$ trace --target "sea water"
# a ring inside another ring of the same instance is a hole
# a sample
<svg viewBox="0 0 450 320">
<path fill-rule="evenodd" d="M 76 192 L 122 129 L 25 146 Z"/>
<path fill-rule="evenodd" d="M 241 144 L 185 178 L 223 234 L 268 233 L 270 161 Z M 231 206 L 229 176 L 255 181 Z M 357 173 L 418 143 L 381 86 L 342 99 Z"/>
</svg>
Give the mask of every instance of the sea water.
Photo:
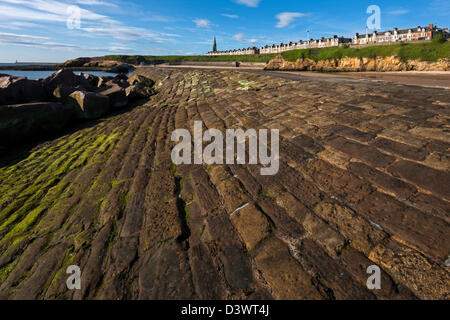
<svg viewBox="0 0 450 320">
<path fill-rule="evenodd" d="M 13 70 L 0 70 L 0 74 L 5 74 L 18 77 L 26 77 L 31 80 L 45 79 L 57 71 L 47 71 L 37 70 L 33 71 Z M 81 73 L 85 73 L 100 77 L 103 76 L 116 76 L 116 74 L 114 73 L 98 71 L 74 71 L 74 73 L 78 75 Z M 12 66 L 10 67 L 25 65 L 53 66 L 56 64 L 46 63 L 34 63 L 36 64 L 30 63 L 0 63 L 0 66 Z"/>
</svg>

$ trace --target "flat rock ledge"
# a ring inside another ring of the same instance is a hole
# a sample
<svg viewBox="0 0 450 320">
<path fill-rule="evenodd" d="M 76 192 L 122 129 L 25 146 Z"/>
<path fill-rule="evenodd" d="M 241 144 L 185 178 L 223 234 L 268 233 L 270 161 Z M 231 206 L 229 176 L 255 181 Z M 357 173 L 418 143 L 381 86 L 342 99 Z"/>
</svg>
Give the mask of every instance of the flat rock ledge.
<svg viewBox="0 0 450 320">
<path fill-rule="evenodd" d="M 150 101 L 77 131 L 38 145 L 24 158 L 0 165 L 0 299 L 364 299 L 449 299 L 450 210 L 449 133 L 450 98 L 448 90 L 368 82 L 289 81 L 278 78 L 241 72 L 139 68 L 138 74 L 156 81 L 155 88 L 158 92 Z M 173 165 L 171 159 L 171 133 L 177 128 L 191 129 L 197 120 L 202 120 L 205 126 L 223 131 L 228 128 L 280 129 L 280 170 L 276 176 L 260 176 L 260 165 Z M 68 265 L 78 265 L 82 271 L 82 290 L 69 291 L 66 286 Z M 368 290 L 367 267 L 378 265 L 381 271 L 381 290 Z"/>
</svg>

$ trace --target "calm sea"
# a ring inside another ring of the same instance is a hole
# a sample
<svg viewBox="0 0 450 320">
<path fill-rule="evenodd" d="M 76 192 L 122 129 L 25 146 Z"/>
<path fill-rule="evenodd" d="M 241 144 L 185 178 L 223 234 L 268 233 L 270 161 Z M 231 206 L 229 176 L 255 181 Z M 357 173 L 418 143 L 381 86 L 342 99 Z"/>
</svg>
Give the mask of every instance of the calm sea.
<svg viewBox="0 0 450 320">
<path fill-rule="evenodd" d="M 46 78 L 52 74 L 57 71 L 31 71 L 9 70 L 0 70 L 0 74 L 7 74 L 13 76 L 22 77 L 26 77 L 32 80 L 42 79 Z M 114 76 L 117 74 L 108 72 L 94 71 L 75 71 L 74 74 L 80 74 L 81 72 L 91 74 L 97 76 Z M 7 66 L 30 65 L 46 65 L 51 66 L 56 65 L 51 63 L 16 63 L 18 64 L 12 63 L 0 63 L 0 66 Z"/>
</svg>

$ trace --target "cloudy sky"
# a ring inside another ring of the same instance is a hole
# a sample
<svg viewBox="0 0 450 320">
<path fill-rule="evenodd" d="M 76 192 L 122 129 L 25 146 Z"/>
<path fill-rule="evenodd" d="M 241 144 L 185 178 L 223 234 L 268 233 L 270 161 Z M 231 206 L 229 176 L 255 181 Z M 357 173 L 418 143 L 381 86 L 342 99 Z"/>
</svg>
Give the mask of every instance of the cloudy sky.
<svg viewBox="0 0 450 320">
<path fill-rule="evenodd" d="M 371 4 L 381 8 L 381 29 L 388 29 L 394 27 L 404 28 L 433 23 L 441 27 L 450 27 L 450 0 L 421 1 L 417 0 L 377 1 L 351 0 L 345 1 L 318 0 L 312 1 L 280 0 L 129 0 L 0 0 L 0 62 L 12 62 L 16 60 L 30 62 L 58 62 L 81 56 L 96 56 L 110 54 L 179 55 L 203 54 L 211 49 L 213 38 L 217 37 L 219 50 L 262 45 L 306 39 L 308 29 L 312 38 L 340 35 L 351 37 L 356 32 L 364 32 L 369 15 L 366 11 Z"/>
</svg>

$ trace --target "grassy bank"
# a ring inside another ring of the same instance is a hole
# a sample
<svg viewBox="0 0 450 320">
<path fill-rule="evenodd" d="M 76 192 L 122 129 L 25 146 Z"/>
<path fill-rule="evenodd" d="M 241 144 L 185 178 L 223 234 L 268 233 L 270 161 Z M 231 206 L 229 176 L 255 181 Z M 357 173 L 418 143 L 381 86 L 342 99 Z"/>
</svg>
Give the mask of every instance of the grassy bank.
<svg viewBox="0 0 450 320">
<path fill-rule="evenodd" d="M 159 63 L 178 62 L 184 61 L 207 62 L 225 62 L 229 61 L 252 62 L 261 62 L 266 63 L 276 56 L 276 54 L 272 54 L 268 55 L 256 55 L 234 56 L 219 56 L 215 57 L 199 56 L 133 56 L 111 55 L 101 57 L 101 59 L 108 60 L 118 60 L 123 62 L 132 64 L 142 60 L 142 62 L 149 64 Z"/>
<path fill-rule="evenodd" d="M 285 59 L 289 61 L 295 61 L 300 58 L 310 58 L 317 61 L 331 59 L 347 57 L 368 58 L 372 58 L 378 56 L 384 57 L 389 56 L 398 56 L 404 61 L 416 59 L 420 59 L 423 61 L 436 61 L 443 58 L 450 58 L 450 42 L 441 43 L 436 41 L 437 42 L 414 44 L 404 44 L 380 46 L 373 46 L 360 49 L 345 47 L 340 47 L 326 48 L 318 50 L 311 49 L 305 50 L 299 50 L 287 51 L 282 54 Z"/>
<path fill-rule="evenodd" d="M 450 58 L 450 42 L 437 40 L 429 43 L 411 44 L 402 43 L 397 45 L 375 46 L 367 47 L 360 49 L 345 47 L 338 47 L 318 49 L 311 49 L 293 50 L 281 53 L 287 61 L 295 61 L 300 58 L 310 58 L 317 61 L 321 60 L 341 58 L 345 57 L 372 58 L 376 56 L 386 57 L 395 55 L 400 57 L 403 61 L 414 59 L 420 59 L 424 61 L 436 61 L 442 58 Z M 211 57 L 203 56 L 128 56 L 112 55 L 101 57 L 101 59 L 110 60 L 119 60 L 123 62 L 134 64 L 142 62 L 148 64 L 172 62 L 184 61 L 215 62 L 237 61 L 244 62 L 262 62 L 266 63 L 276 56 L 276 54 L 264 54 L 262 55 L 224 56 Z"/>
</svg>

